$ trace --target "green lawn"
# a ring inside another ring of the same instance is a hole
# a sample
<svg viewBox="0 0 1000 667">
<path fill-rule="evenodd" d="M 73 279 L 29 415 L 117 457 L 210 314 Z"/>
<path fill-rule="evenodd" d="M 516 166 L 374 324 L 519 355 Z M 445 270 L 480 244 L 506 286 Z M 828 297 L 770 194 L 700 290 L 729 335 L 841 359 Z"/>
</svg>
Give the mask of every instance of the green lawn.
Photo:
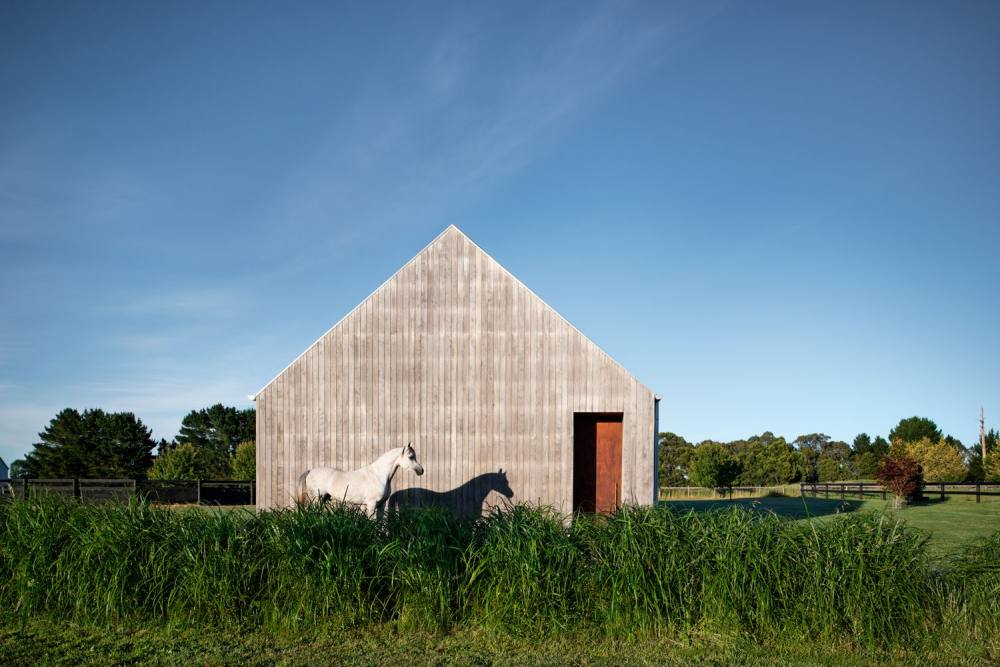
<svg viewBox="0 0 1000 667">
<path fill-rule="evenodd" d="M 692 509 L 700 511 L 738 506 L 761 511 L 770 511 L 785 517 L 799 519 L 816 518 L 828 520 L 840 513 L 854 511 L 885 511 L 901 518 L 910 526 L 926 532 L 929 538 L 929 548 L 933 553 L 941 554 L 970 541 L 986 537 L 1000 530 L 1000 503 L 997 498 L 984 498 L 982 503 L 977 504 L 972 496 L 951 496 L 942 500 L 932 499 L 920 502 L 901 510 L 892 510 L 892 500 L 884 501 L 879 498 L 866 500 L 814 497 L 772 497 L 756 499 L 663 501 L 663 505 L 678 509 Z"/>
<path fill-rule="evenodd" d="M 33 619 L 24 626 L 0 624 L 0 664 L 91 665 L 316 665 L 533 665 L 739 665 L 743 666 L 812 665 L 858 666 L 874 664 L 908 666 L 918 664 L 995 665 L 997 647 L 964 643 L 961 638 L 942 638 L 921 646 L 912 646 L 890 651 L 858 649 L 815 641 L 790 641 L 781 645 L 766 645 L 751 637 L 724 637 L 705 629 L 668 638 L 640 640 L 615 640 L 584 635 L 559 637 L 536 641 L 493 636 L 462 629 L 446 634 L 408 633 L 389 627 L 365 631 L 308 631 L 273 633 L 261 630 L 223 630 L 211 628 L 132 627 L 100 628 Z"/>
</svg>

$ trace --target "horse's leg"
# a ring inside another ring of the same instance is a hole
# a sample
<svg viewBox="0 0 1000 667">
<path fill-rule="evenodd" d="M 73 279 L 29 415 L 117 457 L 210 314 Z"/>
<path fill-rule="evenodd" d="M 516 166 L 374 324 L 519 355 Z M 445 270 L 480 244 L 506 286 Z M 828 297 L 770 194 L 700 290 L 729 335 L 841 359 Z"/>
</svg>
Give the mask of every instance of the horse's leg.
<svg viewBox="0 0 1000 667">
<path fill-rule="evenodd" d="M 373 519 L 377 518 L 377 511 L 378 501 L 374 500 L 366 501 L 366 508 L 368 516 Z"/>
</svg>

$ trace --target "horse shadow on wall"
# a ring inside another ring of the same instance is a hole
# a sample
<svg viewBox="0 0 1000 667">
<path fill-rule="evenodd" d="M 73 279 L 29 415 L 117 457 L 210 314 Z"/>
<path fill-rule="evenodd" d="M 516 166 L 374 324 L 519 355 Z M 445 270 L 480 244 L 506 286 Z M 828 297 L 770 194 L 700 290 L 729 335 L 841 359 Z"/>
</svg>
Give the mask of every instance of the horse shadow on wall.
<svg viewBox="0 0 1000 667">
<path fill-rule="evenodd" d="M 396 512 L 404 508 L 433 506 L 446 507 L 460 516 L 471 517 L 480 516 L 486 508 L 486 502 L 491 493 L 496 492 L 508 502 L 514 495 L 506 473 L 502 468 L 497 471 L 478 475 L 460 486 L 448 491 L 436 491 L 419 487 L 413 487 L 394 491 L 386 502 L 384 507 L 390 512 Z"/>
</svg>

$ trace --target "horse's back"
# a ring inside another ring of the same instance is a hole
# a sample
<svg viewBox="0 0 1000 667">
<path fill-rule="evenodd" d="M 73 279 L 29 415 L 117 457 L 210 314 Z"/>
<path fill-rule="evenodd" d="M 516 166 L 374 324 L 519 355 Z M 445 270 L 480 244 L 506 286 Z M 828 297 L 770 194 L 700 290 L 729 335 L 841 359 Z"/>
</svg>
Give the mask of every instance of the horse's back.
<svg viewBox="0 0 1000 667">
<path fill-rule="evenodd" d="M 365 502 L 369 491 L 364 483 L 364 476 L 358 475 L 358 471 L 346 471 L 326 466 L 322 466 L 308 470 L 307 487 L 310 497 L 324 499 L 324 496 L 332 500 L 359 503 Z"/>
</svg>

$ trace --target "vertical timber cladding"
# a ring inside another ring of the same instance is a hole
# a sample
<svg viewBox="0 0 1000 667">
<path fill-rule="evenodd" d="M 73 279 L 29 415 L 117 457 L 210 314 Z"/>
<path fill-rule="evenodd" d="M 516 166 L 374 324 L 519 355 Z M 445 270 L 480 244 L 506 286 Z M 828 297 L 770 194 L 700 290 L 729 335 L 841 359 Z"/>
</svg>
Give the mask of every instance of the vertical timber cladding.
<svg viewBox="0 0 1000 667">
<path fill-rule="evenodd" d="M 510 501 L 549 505 L 567 513 L 574 505 L 574 415 L 578 413 L 621 414 L 620 501 L 630 503 L 651 504 L 654 484 L 654 394 L 644 386 L 452 225 L 256 394 L 258 508 L 287 506 L 292 502 L 296 478 L 306 469 L 322 464 L 351 470 L 371 462 L 384 451 L 412 441 L 427 473 L 422 478 L 401 470 L 393 480 L 393 490 L 412 488 L 455 505 L 493 505 L 512 492 Z M 502 469 L 509 488 L 505 492 L 497 474 Z"/>
</svg>

